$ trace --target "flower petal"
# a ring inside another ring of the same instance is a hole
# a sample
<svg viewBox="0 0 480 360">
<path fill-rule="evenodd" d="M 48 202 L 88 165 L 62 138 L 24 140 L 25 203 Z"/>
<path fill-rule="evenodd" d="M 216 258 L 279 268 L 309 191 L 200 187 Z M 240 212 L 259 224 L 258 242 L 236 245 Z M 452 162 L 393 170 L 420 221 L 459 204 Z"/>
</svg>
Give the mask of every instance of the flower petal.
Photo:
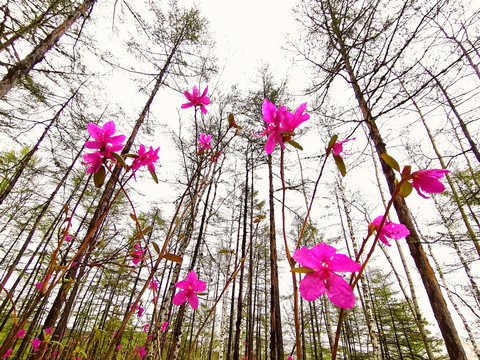
<svg viewBox="0 0 480 360">
<path fill-rule="evenodd" d="M 360 270 L 361 269 L 361 265 L 343 254 L 335 254 L 331 260 L 328 267 L 330 271 L 339 272 L 356 272 Z"/>
<path fill-rule="evenodd" d="M 190 291 L 187 296 L 189 304 L 190 304 L 193 309 L 197 309 L 199 303 L 197 295 L 192 291 Z"/>
<path fill-rule="evenodd" d="M 172 304 L 177 305 L 177 306 L 183 304 L 187 299 L 187 291 L 185 290 L 181 290 L 180 292 L 176 294 L 172 300 Z"/>
<path fill-rule="evenodd" d="M 325 291 L 325 286 L 324 281 L 321 277 L 319 273 L 315 272 L 316 273 L 307 273 L 304 278 L 300 282 L 299 289 L 301 297 L 308 301 L 313 301 L 320 297 Z"/>
<path fill-rule="evenodd" d="M 332 278 L 329 289 L 327 289 L 327 295 L 334 305 L 343 308 L 351 309 L 354 305 L 356 300 L 352 289 L 350 285 L 340 276 L 335 274 Z"/>
</svg>

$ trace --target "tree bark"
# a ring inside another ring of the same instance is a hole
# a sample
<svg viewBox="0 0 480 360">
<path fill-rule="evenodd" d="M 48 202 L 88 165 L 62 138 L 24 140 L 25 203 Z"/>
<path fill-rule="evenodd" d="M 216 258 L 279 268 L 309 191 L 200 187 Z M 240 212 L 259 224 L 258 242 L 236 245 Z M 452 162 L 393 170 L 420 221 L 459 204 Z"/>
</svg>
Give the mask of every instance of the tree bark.
<svg viewBox="0 0 480 360">
<path fill-rule="evenodd" d="M 74 10 L 71 15 L 67 17 L 62 24 L 55 29 L 33 49 L 31 53 L 18 63 L 9 69 L 7 73 L 0 82 L 0 98 L 2 98 L 20 79 L 31 71 L 36 64 L 43 60 L 47 53 L 59 40 L 72 25 L 93 6 L 96 0 L 86 0 L 85 2 Z"/>
</svg>

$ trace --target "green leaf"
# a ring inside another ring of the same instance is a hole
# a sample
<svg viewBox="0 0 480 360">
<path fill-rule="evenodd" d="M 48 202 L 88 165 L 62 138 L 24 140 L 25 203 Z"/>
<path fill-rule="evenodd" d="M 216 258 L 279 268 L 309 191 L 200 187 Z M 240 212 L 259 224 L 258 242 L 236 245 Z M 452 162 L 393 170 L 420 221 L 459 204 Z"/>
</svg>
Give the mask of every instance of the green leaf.
<svg viewBox="0 0 480 360">
<path fill-rule="evenodd" d="M 386 153 L 380 155 L 381 159 L 386 163 L 393 169 L 399 172 L 400 172 L 400 167 L 398 163 L 394 158 L 390 156 Z"/>
<path fill-rule="evenodd" d="M 163 255 L 162 259 L 163 258 L 170 261 L 180 263 L 183 261 L 183 258 L 177 255 L 169 253 L 168 253 L 164 255 Z"/>
<path fill-rule="evenodd" d="M 315 270 L 307 267 L 299 267 L 297 268 L 293 268 L 291 271 L 291 272 L 296 273 L 310 273 L 315 272 Z"/>
<path fill-rule="evenodd" d="M 154 249 L 157 253 L 158 254 L 160 254 L 160 250 L 158 245 L 154 242 L 152 242 L 152 245 Z"/>
<path fill-rule="evenodd" d="M 123 158 L 119 155 L 113 152 L 110 154 L 112 154 L 116 161 L 121 167 L 126 168 L 127 166 Z"/>
<path fill-rule="evenodd" d="M 288 140 L 288 143 L 295 147 L 296 148 L 300 150 L 303 150 L 303 147 L 293 140 Z"/>
<path fill-rule="evenodd" d="M 328 149 L 332 149 L 334 145 L 337 141 L 338 137 L 338 135 L 333 135 L 329 142 L 327 150 Z"/>
<path fill-rule="evenodd" d="M 413 188 L 413 186 L 407 181 L 405 181 L 400 184 L 399 192 L 398 190 L 398 195 L 402 197 L 403 198 L 407 197 L 412 192 Z"/>
<path fill-rule="evenodd" d="M 99 188 L 103 185 L 105 178 L 106 173 L 105 169 L 103 165 L 101 165 L 100 169 L 95 173 L 94 174 L 94 183 L 97 188 Z"/>
<path fill-rule="evenodd" d="M 94 334 L 94 338 L 98 341 L 101 339 L 102 335 L 99 331 L 95 331 Z"/>
<path fill-rule="evenodd" d="M 150 173 L 154 181 L 158 184 L 158 179 L 156 174 L 155 171 L 150 171 Z"/>
<path fill-rule="evenodd" d="M 64 345 L 60 342 L 58 341 L 52 340 L 49 342 L 55 344 L 59 346 L 63 349 L 65 345 Z"/>
<path fill-rule="evenodd" d="M 342 157 L 338 155 L 333 155 L 334 159 L 339 170 L 343 177 L 344 176 L 346 175 L 346 167 L 345 165 Z"/>
<path fill-rule="evenodd" d="M 220 250 L 219 253 L 220 254 L 227 254 L 231 253 L 231 250 L 230 250 L 222 249 L 224 250 Z"/>
</svg>

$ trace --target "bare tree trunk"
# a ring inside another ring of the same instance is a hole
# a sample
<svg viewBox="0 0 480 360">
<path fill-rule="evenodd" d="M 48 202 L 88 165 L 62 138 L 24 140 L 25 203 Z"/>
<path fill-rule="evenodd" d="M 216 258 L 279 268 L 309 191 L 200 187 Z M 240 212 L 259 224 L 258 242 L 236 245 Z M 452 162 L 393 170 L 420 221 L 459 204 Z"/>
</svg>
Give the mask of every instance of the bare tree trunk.
<svg viewBox="0 0 480 360">
<path fill-rule="evenodd" d="M 47 53 L 58 41 L 73 24 L 93 6 L 96 0 L 86 0 L 85 2 L 74 10 L 71 15 L 67 17 L 62 24 L 55 29 L 43 40 L 34 48 L 30 54 L 18 63 L 9 69 L 7 73 L 0 82 L 0 99 L 24 76 L 30 72 L 36 64 L 43 60 L 43 59 Z"/>
<path fill-rule="evenodd" d="M 437 280 L 422 246 L 409 212 L 406 202 L 403 198 L 396 198 L 393 204 L 401 223 L 407 227 L 411 234 L 406 238 L 410 251 L 421 277 L 429 298 L 432 308 L 446 345 L 448 353 L 452 359 L 467 360 L 465 352 Z M 338 50 L 344 62 L 346 70 L 348 74 L 350 82 L 365 122 L 369 130 L 369 134 L 375 146 L 376 151 L 379 156 L 386 153 L 386 146 L 381 136 L 378 128 L 372 116 L 371 111 L 365 99 L 350 62 L 349 56 L 346 47 L 342 41 L 342 35 L 339 29 L 333 26 L 333 31 L 336 32 L 339 48 Z M 380 158 L 383 171 L 391 194 L 395 188 L 395 175 L 391 167 Z"/>
<path fill-rule="evenodd" d="M 270 324 L 271 322 L 270 347 L 270 360 L 283 360 L 284 357 L 280 307 L 279 287 L 278 278 L 278 270 L 276 244 L 275 224 L 274 207 L 274 199 L 272 165 L 272 159 L 271 154 L 267 156 L 269 175 L 269 195 L 270 217 L 270 254 L 271 276 L 271 288 L 270 292 L 271 296 Z"/>
</svg>

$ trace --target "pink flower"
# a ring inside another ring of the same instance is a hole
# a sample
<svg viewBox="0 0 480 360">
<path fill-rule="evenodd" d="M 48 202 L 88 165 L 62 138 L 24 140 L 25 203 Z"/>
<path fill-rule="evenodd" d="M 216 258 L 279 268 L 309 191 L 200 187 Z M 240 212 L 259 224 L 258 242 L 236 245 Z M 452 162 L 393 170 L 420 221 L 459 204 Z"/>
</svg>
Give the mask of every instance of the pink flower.
<svg viewBox="0 0 480 360">
<path fill-rule="evenodd" d="M 355 140 L 357 138 L 350 138 L 352 139 L 343 140 L 345 141 L 336 142 L 333 147 L 333 154 L 336 156 L 340 156 L 342 159 L 342 152 L 344 156 L 346 155 L 350 155 L 352 154 L 347 154 L 343 152 L 343 143 L 345 143 L 349 141 Z"/>
<path fill-rule="evenodd" d="M 40 346 L 41 342 L 37 337 L 36 339 L 32 340 L 31 345 L 33 348 L 33 352 L 36 352 L 37 351 L 39 346 Z"/>
<path fill-rule="evenodd" d="M 36 285 L 36 289 L 40 290 L 42 288 L 43 282 L 38 282 Z"/>
<path fill-rule="evenodd" d="M 267 141 L 265 145 L 265 152 L 268 154 L 272 154 L 277 142 L 283 150 L 285 148 L 284 141 L 289 141 L 293 135 L 293 131 L 302 123 L 311 117 L 307 114 L 303 114 L 306 108 L 306 103 L 303 104 L 296 110 L 295 115 L 287 111 L 284 105 L 277 110 L 276 106 L 267 99 L 265 99 L 262 106 L 263 118 L 267 124 L 267 128 L 261 133 L 252 135 L 259 137 L 259 136 L 268 135 Z"/>
<path fill-rule="evenodd" d="M 188 108 L 192 106 L 200 106 L 200 108 L 203 114 L 207 114 L 207 110 L 204 105 L 206 105 L 210 104 L 210 99 L 206 95 L 206 94 L 208 90 L 208 85 L 205 89 L 201 96 L 199 96 L 199 92 L 198 88 L 194 85 L 193 90 L 191 95 L 188 91 L 183 92 L 185 96 L 189 102 L 182 105 L 181 108 L 183 109 Z"/>
<path fill-rule="evenodd" d="M 202 292 L 206 289 L 206 284 L 202 281 L 198 280 L 195 271 L 191 270 L 188 274 L 187 279 L 176 283 L 175 287 L 183 289 L 175 295 L 172 301 L 173 305 L 180 305 L 184 303 L 188 300 L 193 309 L 198 309 L 198 300 L 197 293 Z"/>
<path fill-rule="evenodd" d="M 288 356 L 287 359 L 288 360 L 292 360 L 292 356 Z"/>
<path fill-rule="evenodd" d="M 157 281 L 155 280 L 153 280 L 150 282 L 149 289 L 151 289 L 155 291 L 157 291 L 159 286 Z"/>
<path fill-rule="evenodd" d="M 25 335 L 26 331 L 23 329 L 21 329 L 17 332 L 16 337 L 17 338 L 23 338 Z"/>
<path fill-rule="evenodd" d="M 141 261 L 144 259 L 144 252 L 146 251 L 145 249 L 141 249 L 139 244 L 136 244 L 134 248 L 138 250 L 130 253 L 130 255 L 133 257 L 132 262 L 136 265 Z"/>
<path fill-rule="evenodd" d="M 287 111 L 287 115 L 286 117 L 281 125 L 281 128 L 282 132 L 294 132 L 297 127 L 302 123 L 308 120 L 309 120 L 310 116 L 309 114 L 303 114 L 303 113 L 306 109 L 307 103 L 304 103 L 299 106 L 299 108 L 295 111 L 294 115 Z"/>
<path fill-rule="evenodd" d="M 336 254 L 337 249 L 324 243 L 320 243 L 311 249 L 305 247 L 295 250 L 293 257 L 300 265 L 315 270 L 314 272 L 308 273 L 305 276 L 300 282 L 299 290 L 302 297 L 308 301 L 314 301 L 326 291 L 327 295 L 334 305 L 343 308 L 353 308 L 356 300 L 353 291 L 348 282 L 334 272 L 355 272 L 360 270 L 361 265 L 355 262 L 343 254 Z"/>
<path fill-rule="evenodd" d="M 386 220 L 378 236 L 378 239 L 388 246 L 392 246 L 387 239 L 387 237 L 391 239 L 395 239 L 395 240 L 403 238 L 409 235 L 411 233 L 406 226 L 402 224 L 393 223 Z M 384 216 L 379 216 L 373 220 L 369 225 L 374 227 L 377 232 Z"/>
<path fill-rule="evenodd" d="M 47 328 L 49 329 L 45 329 L 46 336 L 47 335 L 49 335 L 53 333 L 53 328 Z"/>
<path fill-rule="evenodd" d="M 71 240 L 71 236 L 66 236 L 64 239 L 64 241 L 70 241 Z"/>
<path fill-rule="evenodd" d="M 155 150 L 153 150 L 153 147 L 150 147 L 149 151 L 146 151 L 145 145 L 141 144 L 138 150 L 138 158 L 135 158 L 131 166 L 132 170 L 135 176 L 135 171 L 142 166 L 146 166 L 151 173 L 155 172 L 155 162 L 157 162 L 159 158 L 158 155 L 159 147 Z"/>
<path fill-rule="evenodd" d="M 8 349 L 2 357 L 2 358 L 6 358 L 10 356 L 13 351 L 13 349 Z"/>
<path fill-rule="evenodd" d="M 121 349 L 122 345 L 120 344 L 116 347 L 117 351 Z"/>
<path fill-rule="evenodd" d="M 162 325 L 161 330 L 161 332 L 165 332 L 168 326 L 168 322 L 164 322 Z"/>
<path fill-rule="evenodd" d="M 450 173 L 450 171 L 445 169 L 432 169 L 428 170 L 420 170 L 415 172 L 411 174 L 412 181 L 412 185 L 417 191 L 420 196 L 424 198 L 429 198 L 423 194 L 420 189 L 428 193 L 440 193 L 445 190 L 445 186 L 437 179 L 443 178 L 445 173 Z"/>
<path fill-rule="evenodd" d="M 145 324 L 143 328 L 143 332 L 146 332 L 149 326 L 149 324 Z"/>
<path fill-rule="evenodd" d="M 102 164 L 103 160 L 103 159 L 99 151 L 95 151 L 97 152 L 84 154 L 83 157 L 84 161 L 82 163 L 83 165 L 87 165 L 88 167 L 86 171 L 86 173 L 97 173 L 100 168 Z"/>
<path fill-rule="evenodd" d="M 125 139 L 125 135 L 120 135 L 112 136 L 115 132 L 115 125 L 113 121 L 106 122 L 101 129 L 97 124 L 90 123 L 87 125 L 87 129 L 91 136 L 96 141 L 87 141 L 84 146 L 90 149 L 97 149 L 100 151 L 100 155 L 106 157 L 111 158 L 111 152 L 116 152 L 122 150 L 124 146 L 122 143 Z"/>
<path fill-rule="evenodd" d="M 199 140 L 201 148 L 200 149 L 198 153 L 199 154 L 200 154 L 206 149 L 210 149 L 211 147 L 210 143 L 211 137 L 211 135 L 206 135 L 203 133 L 201 133 L 200 136 Z"/>
<path fill-rule="evenodd" d="M 146 353 L 145 348 L 144 346 L 140 348 L 139 351 L 140 358 L 143 358 L 145 355 Z"/>
</svg>

